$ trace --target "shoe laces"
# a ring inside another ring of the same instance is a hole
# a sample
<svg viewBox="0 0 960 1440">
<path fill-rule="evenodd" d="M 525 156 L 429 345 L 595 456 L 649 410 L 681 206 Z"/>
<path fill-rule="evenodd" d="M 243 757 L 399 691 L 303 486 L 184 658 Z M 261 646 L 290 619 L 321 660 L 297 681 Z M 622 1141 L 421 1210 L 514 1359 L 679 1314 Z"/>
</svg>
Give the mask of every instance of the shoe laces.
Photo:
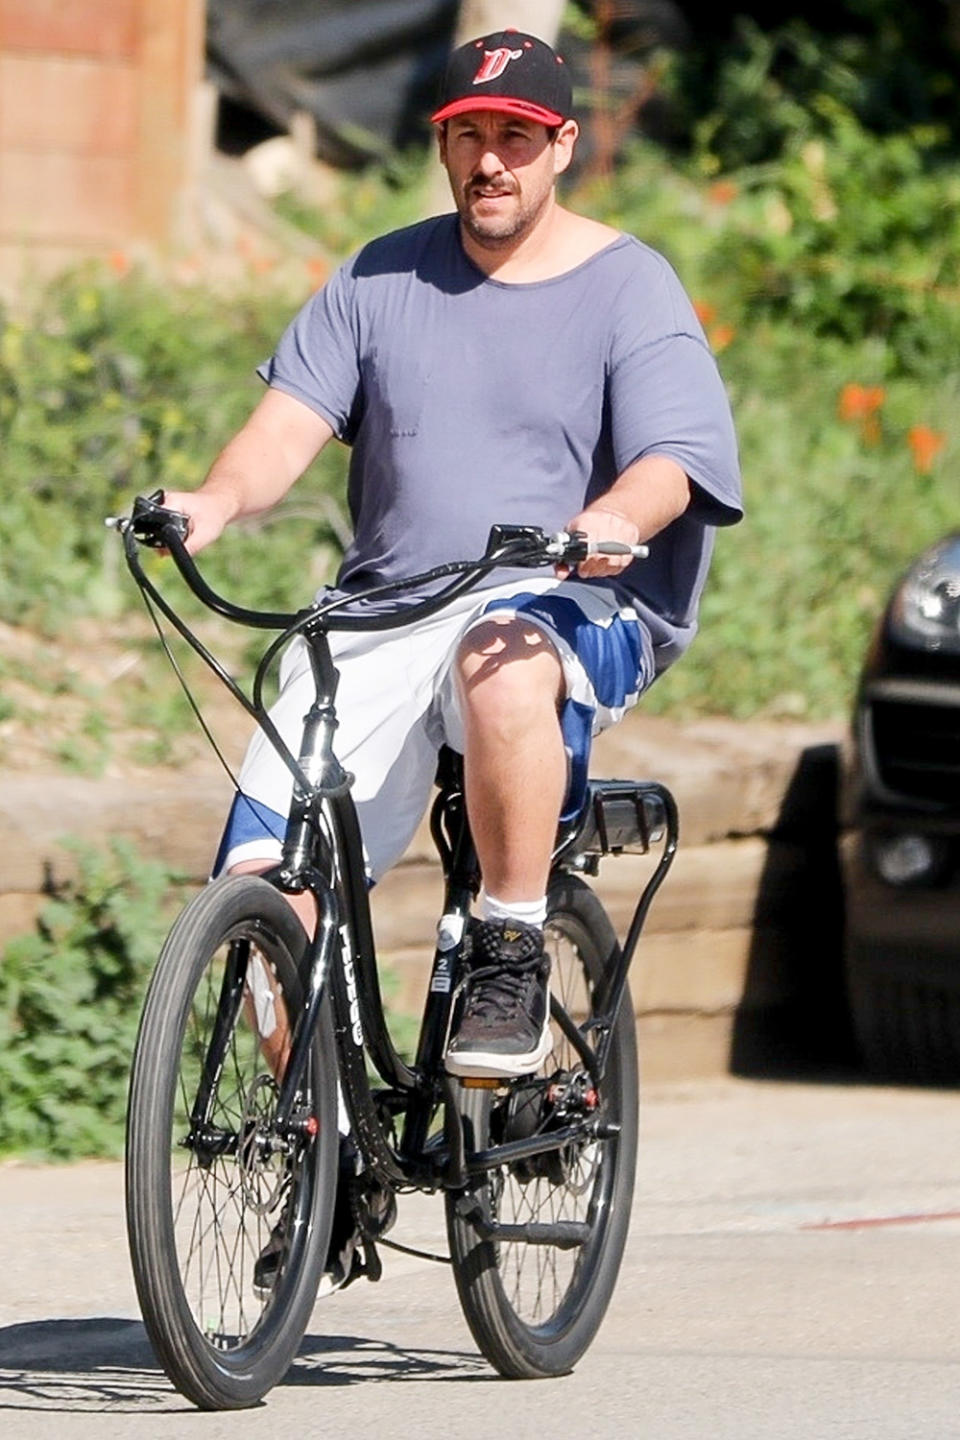
<svg viewBox="0 0 960 1440">
<path fill-rule="evenodd" d="M 502 1017 L 509 1020 L 521 1009 L 532 979 L 540 973 L 543 963 L 543 955 L 536 955 L 527 959 L 491 964 L 472 969 L 470 973 L 466 1012 L 479 1018 Z"/>
</svg>

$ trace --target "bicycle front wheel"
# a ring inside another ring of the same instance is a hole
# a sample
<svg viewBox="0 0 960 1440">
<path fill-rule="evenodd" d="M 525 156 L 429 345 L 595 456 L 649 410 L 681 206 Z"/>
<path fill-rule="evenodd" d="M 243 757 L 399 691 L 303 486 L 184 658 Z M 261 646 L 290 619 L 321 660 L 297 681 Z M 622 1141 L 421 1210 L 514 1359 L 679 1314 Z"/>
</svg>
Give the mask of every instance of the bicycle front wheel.
<svg viewBox="0 0 960 1440">
<path fill-rule="evenodd" d="M 616 1025 L 603 1084 L 595 1098 L 600 1136 L 541 1156 L 503 1166 L 480 1177 L 466 1193 L 447 1196 L 447 1224 L 456 1283 L 464 1314 L 480 1351 L 502 1375 L 512 1378 L 536 1378 L 567 1373 L 585 1352 L 599 1328 L 615 1286 L 628 1230 L 636 1159 L 638 1108 L 637 1056 L 634 1014 L 627 990 Z M 552 888 L 544 942 L 551 957 L 551 991 L 579 1025 L 591 1014 L 591 996 L 618 944 L 605 910 L 588 886 L 574 877 L 562 877 Z M 582 1076 L 582 1064 L 554 1021 L 552 1052 L 538 1076 L 501 1092 L 460 1086 L 461 1114 L 467 1151 L 478 1151 L 549 1127 L 550 1093 Z M 503 1226 L 560 1225 L 579 1228 L 585 1239 L 569 1249 L 520 1239 L 484 1238 L 471 1217 L 478 1209 Z"/>
<path fill-rule="evenodd" d="M 302 964 L 307 941 L 299 921 L 283 896 L 258 876 L 240 876 L 215 882 L 193 899 L 174 926 L 160 956 L 145 1004 L 132 1069 L 127 1132 L 127 1225 L 133 1269 L 145 1326 L 161 1365 L 180 1392 L 203 1409 L 245 1408 L 260 1399 L 287 1372 L 306 1329 L 327 1250 L 335 1196 L 338 1145 L 335 1053 L 329 1006 L 325 1003 L 298 1100 L 296 1135 L 279 1137 L 272 1125 L 293 1023 L 303 1004 Z"/>
</svg>

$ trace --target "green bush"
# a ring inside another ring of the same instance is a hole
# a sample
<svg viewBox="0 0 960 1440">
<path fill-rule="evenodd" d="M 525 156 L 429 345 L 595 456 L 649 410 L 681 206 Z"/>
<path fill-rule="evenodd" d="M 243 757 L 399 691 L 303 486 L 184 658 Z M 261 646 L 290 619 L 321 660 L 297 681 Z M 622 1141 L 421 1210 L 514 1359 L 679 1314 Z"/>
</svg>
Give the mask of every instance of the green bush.
<svg viewBox="0 0 960 1440">
<path fill-rule="evenodd" d="M 941 132 L 943 153 L 951 153 L 960 137 L 960 84 L 957 66 L 958 42 L 948 7 L 935 3 L 898 4 L 895 0 L 856 0 L 856 4 L 820 14 L 817 30 L 799 17 L 767 27 L 758 19 L 718 9 L 700 16 L 696 44 L 672 60 L 666 75 L 675 131 L 682 136 L 699 171 L 711 175 L 778 161 L 788 147 L 825 133 L 822 101 L 839 105 L 875 136 L 905 133 L 919 126 L 936 126 Z"/>
<path fill-rule="evenodd" d="M 740 316 L 782 318 L 817 336 L 836 335 L 853 345 L 875 336 L 887 346 L 887 369 L 929 378 L 953 367 L 960 339 L 960 168 L 944 166 L 934 155 L 937 133 L 920 131 L 877 139 L 867 134 L 850 113 L 824 100 L 820 106 L 831 122 L 822 138 L 790 142 L 778 167 L 742 172 L 733 188 L 725 225 L 704 263 L 705 283 L 729 288 L 734 276 Z"/>
<path fill-rule="evenodd" d="M 6 945 L 0 968 L 0 1152 L 33 1153 L 56 1159 L 118 1154 L 122 1151 L 127 1083 L 143 995 L 178 892 L 176 878 L 161 864 L 140 858 L 129 845 L 116 840 L 107 854 L 86 854 L 77 843 L 78 875 L 44 905 L 35 929 Z"/>
<path fill-rule="evenodd" d="M 161 488 L 191 488 L 199 484 L 218 450 L 245 419 L 263 388 L 252 371 L 267 356 L 298 302 L 268 286 L 225 297 L 205 289 L 170 287 L 135 272 L 121 278 L 91 267 L 68 275 L 49 288 L 30 317 L 0 319 L 0 427 L 5 501 L 0 517 L 0 620 L 57 627 L 72 612 L 112 615 L 130 603 L 132 591 L 123 568 L 116 537 L 104 530 L 103 519 L 128 507 L 133 495 Z M 327 449 L 297 493 L 297 527 L 279 527 L 272 566 L 260 563 L 262 540 L 256 527 L 238 527 L 212 557 L 212 577 L 229 585 L 230 575 L 243 574 L 248 604 L 300 603 L 313 587 L 309 548 L 330 543 L 330 496 L 341 492 L 344 463 L 340 446 Z"/>
<path fill-rule="evenodd" d="M 43 906 L 34 930 L 9 941 L 0 959 L 0 1151 L 60 1160 L 122 1154 L 129 1074 L 143 1000 L 153 968 L 173 918 L 188 893 L 189 886 L 165 865 L 142 857 L 130 844 L 116 839 L 107 852 L 90 853 L 74 841 L 70 846 L 77 856 L 77 875 Z M 392 1006 L 399 981 L 387 967 L 381 977 L 392 1032 L 403 1053 L 413 1054 L 418 1022 Z"/>
<path fill-rule="evenodd" d="M 833 138 L 799 143 L 781 163 L 706 182 L 666 162 L 651 145 L 638 147 L 615 180 L 586 188 L 578 198 L 596 215 L 648 241 L 672 259 L 698 306 L 730 394 L 739 437 L 747 503 L 747 522 L 720 536 L 701 614 L 702 637 L 645 701 L 645 708 L 682 715 L 701 712 L 810 717 L 843 715 L 850 703 L 869 635 L 896 576 L 918 550 L 958 524 L 956 468 L 960 442 L 960 276 L 960 166 L 945 166 L 926 134 L 871 138 L 848 113 L 832 110 Z M 876 410 L 868 416 L 844 415 L 845 397 L 860 390 L 876 393 Z M 940 452 L 926 462 L 916 444 L 917 431 L 925 433 Z"/>
</svg>

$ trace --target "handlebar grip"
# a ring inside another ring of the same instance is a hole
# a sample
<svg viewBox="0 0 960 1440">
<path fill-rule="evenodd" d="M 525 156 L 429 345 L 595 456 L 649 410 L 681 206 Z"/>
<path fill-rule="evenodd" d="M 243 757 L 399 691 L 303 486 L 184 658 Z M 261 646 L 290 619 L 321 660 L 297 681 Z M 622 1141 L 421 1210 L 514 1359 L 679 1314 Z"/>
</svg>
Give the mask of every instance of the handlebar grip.
<svg viewBox="0 0 960 1440">
<path fill-rule="evenodd" d="M 598 542 L 587 542 L 587 554 L 624 555 L 628 554 L 634 558 L 647 558 L 649 554 L 649 547 L 644 544 L 628 544 L 624 542 L 610 541 L 602 541 Z"/>
</svg>

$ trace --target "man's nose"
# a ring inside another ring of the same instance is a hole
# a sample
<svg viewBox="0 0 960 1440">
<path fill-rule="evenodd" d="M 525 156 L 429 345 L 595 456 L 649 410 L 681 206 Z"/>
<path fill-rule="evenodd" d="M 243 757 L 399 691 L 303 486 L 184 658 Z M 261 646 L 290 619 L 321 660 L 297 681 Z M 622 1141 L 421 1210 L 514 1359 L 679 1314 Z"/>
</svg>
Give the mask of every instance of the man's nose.
<svg viewBox="0 0 960 1440">
<path fill-rule="evenodd" d="M 482 152 L 477 169 L 486 176 L 491 177 L 503 171 L 503 163 L 497 151 L 489 146 Z"/>
</svg>

